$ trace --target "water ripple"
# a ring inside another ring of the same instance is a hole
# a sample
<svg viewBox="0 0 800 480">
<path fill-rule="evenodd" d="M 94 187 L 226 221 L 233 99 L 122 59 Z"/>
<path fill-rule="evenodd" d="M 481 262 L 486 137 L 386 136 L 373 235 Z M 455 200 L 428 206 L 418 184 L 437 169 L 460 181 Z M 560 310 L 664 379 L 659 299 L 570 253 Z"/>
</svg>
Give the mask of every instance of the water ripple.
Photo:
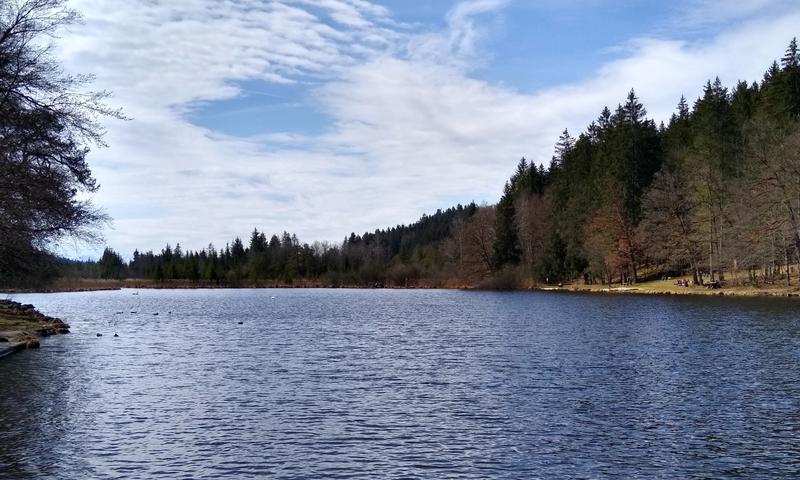
<svg viewBox="0 0 800 480">
<path fill-rule="evenodd" d="M 800 474 L 800 318 L 794 302 L 746 299 L 660 298 L 440 291 L 248 290 L 141 291 L 137 297 L 125 291 L 17 296 L 72 324 L 72 335 L 46 339 L 40 352 L 23 352 L 0 362 L 0 478 L 285 478 L 477 478 L 799 478 Z"/>
</svg>

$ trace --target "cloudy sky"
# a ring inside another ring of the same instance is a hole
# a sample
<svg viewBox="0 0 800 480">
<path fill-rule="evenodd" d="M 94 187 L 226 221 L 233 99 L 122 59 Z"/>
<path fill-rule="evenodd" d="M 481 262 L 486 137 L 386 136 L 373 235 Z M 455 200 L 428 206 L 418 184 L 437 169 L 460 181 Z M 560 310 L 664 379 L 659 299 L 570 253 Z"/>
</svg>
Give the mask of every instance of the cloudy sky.
<svg viewBox="0 0 800 480">
<path fill-rule="evenodd" d="M 718 75 L 728 86 L 740 79 L 756 80 L 800 30 L 800 4 L 794 0 L 677 0 L 669 3 L 640 0 L 467 0 L 461 1 L 343 0 L 73 0 L 86 21 L 61 35 L 58 52 L 68 70 L 96 74 L 94 88 L 113 90 L 112 105 L 122 107 L 132 121 L 107 121 L 109 148 L 92 151 L 90 161 L 102 188 L 93 200 L 115 219 L 105 233 L 106 243 L 129 257 L 134 248 L 159 250 L 168 242 L 197 250 L 212 242 L 219 247 L 236 235 L 244 237 L 255 227 L 268 232 L 292 231 L 305 241 L 342 239 L 346 234 L 415 221 L 421 214 L 460 203 L 497 201 L 504 182 L 522 156 L 546 165 L 560 130 L 578 133 L 607 105 L 615 107 L 633 86 L 655 120 L 667 119 L 681 95 L 696 99 L 705 81 Z M 65 246 L 67 254 L 87 255 L 97 247 Z"/>
</svg>

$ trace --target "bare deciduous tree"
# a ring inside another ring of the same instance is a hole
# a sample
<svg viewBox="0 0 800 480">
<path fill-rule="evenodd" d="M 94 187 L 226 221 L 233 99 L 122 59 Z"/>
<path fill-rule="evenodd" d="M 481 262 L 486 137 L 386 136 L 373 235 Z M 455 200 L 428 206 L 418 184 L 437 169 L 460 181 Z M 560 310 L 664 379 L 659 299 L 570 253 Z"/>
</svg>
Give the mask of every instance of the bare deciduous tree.
<svg viewBox="0 0 800 480">
<path fill-rule="evenodd" d="M 461 270 L 461 274 L 464 280 L 479 280 L 485 278 L 494 272 L 493 255 L 493 247 L 496 236 L 495 231 L 496 217 L 494 207 L 482 206 L 469 218 L 460 225 L 456 226 L 454 237 L 460 239 L 459 251 Z"/>
<path fill-rule="evenodd" d="M 92 78 L 86 75 L 70 75 L 64 72 L 52 54 L 53 42 L 59 29 L 77 23 L 80 14 L 68 7 L 67 0 L 0 0 L 0 283 L 24 272 L 30 259 L 56 241 L 67 236 L 91 239 L 96 235 L 96 227 L 106 220 L 106 216 L 93 207 L 85 195 L 97 190 L 98 186 L 86 161 L 90 146 L 103 146 L 104 129 L 99 121 L 101 117 L 123 118 L 122 113 L 105 105 L 108 92 L 86 92 L 85 88 Z"/>
</svg>

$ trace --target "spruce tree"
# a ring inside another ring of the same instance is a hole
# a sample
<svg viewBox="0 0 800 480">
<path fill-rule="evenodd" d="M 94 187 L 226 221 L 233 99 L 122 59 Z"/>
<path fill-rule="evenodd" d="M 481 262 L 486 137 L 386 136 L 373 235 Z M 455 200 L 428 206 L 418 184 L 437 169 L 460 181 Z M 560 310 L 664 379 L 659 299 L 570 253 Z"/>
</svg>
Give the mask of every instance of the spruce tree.
<svg viewBox="0 0 800 480">
<path fill-rule="evenodd" d="M 556 145 L 555 151 L 558 158 L 562 159 L 566 157 L 573 150 L 575 146 L 575 140 L 569 133 L 568 129 L 565 129 L 560 136 Z"/>
<path fill-rule="evenodd" d="M 499 269 L 509 264 L 514 265 L 518 264 L 521 256 L 517 228 L 515 221 L 515 190 L 514 185 L 510 182 L 506 182 L 504 189 L 503 195 L 497 205 L 496 210 L 496 236 L 494 247 L 493 265 L 494 269 Z"/>
<path fill-rule="evenodd" d="M 794 37 L 788 47 L 785 55 L 782 60 L 782 66 L 780 91 L 783 105 L 783 109 L 790 121 L 800 118 L 800 54 L 798 51 L 797 41 Z"/>
<path fill-rule="evenodd" d="M 782 66 L 784 69 L 791 68 L 797 68 L 800 64 L 800 52 L 798 52 L 797 40 L 795 36 L 790 42 L 789 46 L 788 46 L 784 56 L 781 61 Z"/>
</svg>

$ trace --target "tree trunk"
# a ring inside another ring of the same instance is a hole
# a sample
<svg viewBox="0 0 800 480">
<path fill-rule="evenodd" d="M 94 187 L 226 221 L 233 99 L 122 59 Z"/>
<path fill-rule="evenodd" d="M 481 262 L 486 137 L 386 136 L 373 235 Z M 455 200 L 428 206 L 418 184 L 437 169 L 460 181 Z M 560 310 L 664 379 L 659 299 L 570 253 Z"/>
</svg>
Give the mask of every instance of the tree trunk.
<svg viewBox="0 0 800 480">
<path fill-rule="evenodd" d="M 709 282 L 713 282 L 714 278 L 713 261 L 714 239 L 713 231 L 714 231 L 713 225 L 714 223 L 712 219 L 713 218 L 711 210 L 711 206 L 709 206 L 709 236 L 708 240 L 709 256 Z"/>
<path fill-rule="evenodd" d="M 786 277 L 786 286 L 789 287 L 791 286 L 790 279 L 790 265 L 789 252 L 788 248 L 785 248 L 785 255 Z"/>
<path fill-rule="evenodd" d="M 720 222 L 720 227 L 719 225 L 717 234 L 718 242 L 718 249 L 717 253 L 718 253 L 719 264 L 718 269 L 719 271 L 718 278 L 720 282 L 724 280 L 724 271 L 723 248 L 723 243 L 722 222 Z"/>
</svg>

